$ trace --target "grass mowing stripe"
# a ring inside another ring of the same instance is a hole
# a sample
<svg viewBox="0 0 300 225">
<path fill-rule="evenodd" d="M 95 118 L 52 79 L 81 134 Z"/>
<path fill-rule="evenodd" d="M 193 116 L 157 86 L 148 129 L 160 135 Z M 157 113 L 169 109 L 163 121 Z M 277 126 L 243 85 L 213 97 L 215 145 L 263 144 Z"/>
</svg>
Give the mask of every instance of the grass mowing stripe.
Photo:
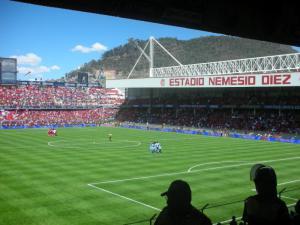
<svg viewBox="0 0 300 225">
<path fill-rule="evenodd" d="M 47 129 L 5 130 L 0 130 L 0 189 L 5 192 L 5 198 L 1 198 L 0 207 L 0 225 L 39 224 L 56 225 L 76 224 L 122 224 L 149 218 L 154 214 L 155 210 L 138 204 L 130 204 L 122 198 L 104 192 L 91 189 L 86 184 L 95 181 L 105 181 L 150 176 L 167 173 L 175 173 L 179 171 L 186 171 L 191 167 L 202 163 L 228 161 L 249 161 L 249 165 L 234 167 L 227 163 L 225 168 L 214 169 L 202 168 L 207 171 L 179 174 L 166 177 L 161 176 L 152 179 L 127 181 L 123 183 L 111 183 L 103 184 L 99 187 L 126 197 L 152 206 L 158 209 L 162 208 L 166 202 L 158 195 L 165 190 L 173 179 L 186 179 L 191 185 L 193 192 L 193 203 L 200 208 L 208 202 L 213 206 L 224 203 L 234 202 L 251 194 L 253 186 L 249 179 L 250 162 L 264 161 L 276 169 L 279 182 L 286 182 L 299 179 L 297 166 L 300 163 L 296 160 L 269 161 L 280 159 L 299 157 L 299 146 L 290 144 L 236 139 L 207 137 L 198 135 L 190 135 L 112 128 L 67 128 L 58 130 L 58 137 L 47 137 Z M 210 208 L 206 212 L 214 222 L 229 219 L 234 213 L 237 217 L 241 212 L 242 204 L 234 203 L 221 207 Z M 283 199 L 289 204 L 293 204 L 293 198 L 300 197 L 299 184 L 295 182 L 285 184 L 279 187 L 288 187 L 285 196 L 292 199 Z M 150 142 L 158 140 L 162 143 L 163 154 L 150 154 L 148 150 Z M 65 140 L 80 148 L 65 148 L 48 146 L 48 142 L 53 142 L 59 140 Z M 121 140 L 125 140 L 142 143 L 137 146 L 122 148 Z M 106 147 L 101 143 L 107 141 L 107 133 L 112 133 L 115 143 Z M 95 146 L 92 141 L 102 142 Z"/>
</svg>

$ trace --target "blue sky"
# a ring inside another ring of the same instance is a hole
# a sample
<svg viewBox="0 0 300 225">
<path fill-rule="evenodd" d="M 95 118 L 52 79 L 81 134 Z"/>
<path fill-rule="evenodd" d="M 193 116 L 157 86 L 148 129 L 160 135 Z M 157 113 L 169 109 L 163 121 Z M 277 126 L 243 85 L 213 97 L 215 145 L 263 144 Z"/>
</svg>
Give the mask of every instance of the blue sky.
<svg viewBox="0 0 300 225">
<path fill-rule="evenodd" d="M 144 39 L 148 39 L 151 35 L 156 38 L 165 37 L 174 37 L 184 40 L 202 36 L 215 35 L 216 34 L 183 28 L 121 18 L 54 8 L 33 5 L 5 0 L 0 0 L 0 25 L 1 29 L 0 42 L 0 57 L 16 57 L 18 60 L 18 79 L 31 79 L 43 77 L 43 79 L 58 78 L 63 76 L 68 72 L 93 59 L 99 59 L 105 51 L 126 43 L 129 38 Z M 23 75 L 31 71 L 29 75 L 25 76 Z"/>
<path fill-rule="evenodd" d="M 174 37 L 183 40 L 204 36 L 217 35 L 212 33 L 195 30 L 146 22 L 82 12 L 73 11 L 33 5 L 5 0 L 0 0 L 0 25 L 1 29 L 0 42 L 0 57 L 14 57 L 18 59 L 18 79 L 28 80 L 41 77 L 44 79 L 59 78 L 64 76 L 68 72 L 77 68 L 83 64 L 93 59 L 99 59 L 105 51 L 126 43 L 129 38 L 142 39 L 147 40 L 151 35 L 156 38 L 165 37 Z M 29 72 L 29 75 L 23 76 Z"/>
</svg>

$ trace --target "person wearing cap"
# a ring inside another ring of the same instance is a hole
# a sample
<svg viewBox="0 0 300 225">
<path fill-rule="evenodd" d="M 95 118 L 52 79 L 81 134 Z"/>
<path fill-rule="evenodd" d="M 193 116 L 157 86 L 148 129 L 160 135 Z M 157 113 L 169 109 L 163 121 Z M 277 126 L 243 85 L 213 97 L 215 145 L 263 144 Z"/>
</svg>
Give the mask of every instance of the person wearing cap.
<svg viewBox="0 0 300 225">
<path fill-rule="evenodd" d="M 250 179 L 254 181 L 256 189 L 257 194 L 249 197 L 245 200 L 244 209 L 242 220 L 249 225 L 290 225 L 291 223 L 287 206 L 286 206 L 285 202 L 280 199 L 277 195 L 277 179 L 276 174 L 273 168 L 271 167 L 260 164 L 257 164 L 252 167 L 250 174 Z"/>
<path fill-rule="evenodd" d="M 170 185 L 167 191 L 161 194 L 161 196 L 165 196 L 167 200 L 167 206 L 163 208 L 163 209 L 158 216 L 156 220 L 154 225 L 210 225 L 212 224 L 209 218 L 205 214 L 201 212 L 197 209 L 191 204 L 192 196 L 190 187 L 188 183 L 182 180 L 174 180 Z"/>
</svg>

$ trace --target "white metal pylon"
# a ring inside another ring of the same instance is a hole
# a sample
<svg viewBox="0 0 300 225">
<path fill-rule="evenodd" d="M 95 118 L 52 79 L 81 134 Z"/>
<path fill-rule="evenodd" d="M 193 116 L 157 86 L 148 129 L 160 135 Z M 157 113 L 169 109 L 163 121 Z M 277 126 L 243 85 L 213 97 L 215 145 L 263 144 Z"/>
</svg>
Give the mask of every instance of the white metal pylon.
<svg viewBox="0 0 300 225">
<path fill-rule="evenodd" d="M 154 46 L 155 44 L 158 46 L 165 52 L 180 66 L 182 66 L 182 64 L 164 47 L 153 37 L 151 36 L 143 49 L 139 46 L 137 42 L 135 42 L 135 43 L 137 47 L 140 51 L 141 52 L 138 58 L 130 72 L 128 76 L 127 75 L 127 80 L 132 74 L 132 73 L 143 56 L 148 60 L 149 64 L 149 77 L 153 77 L 154 61 L 155 53 Z M 149 56 L 145 51 L 148 46 L 149 44 Z"/>
</svg>

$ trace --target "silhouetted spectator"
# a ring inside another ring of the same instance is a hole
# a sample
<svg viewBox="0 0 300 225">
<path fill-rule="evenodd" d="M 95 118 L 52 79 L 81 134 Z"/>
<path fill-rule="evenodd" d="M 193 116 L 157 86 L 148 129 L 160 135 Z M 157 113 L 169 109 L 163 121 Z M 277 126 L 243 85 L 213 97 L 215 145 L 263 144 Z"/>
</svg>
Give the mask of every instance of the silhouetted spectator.
<svg viewBox="0 0 300 225">
<path fill-rule="evenodd" d="M 236 217 L 234 216 L 232 216 L 232 219 L 230 223 L 228 224 L 231 225 L 238 225 L 236 219 Z"/>
<path fill-rule="evenodd" d="M 250 178 L 254 181 L 257 193 L 257 195 L 252 196 L 248 197 L 245 201 L 243 216 L 243 220 L 246 224 L 251 225 L 290 225 L 291 223 L 287 206 L 282 200 L 277 197 L 277 180 L 275 172 L 271 167 L 260 164 L 256 164 L 251 168 Z"/>
<path fill-rule="evenodd" d="M 161 194 L 161 196 L 166 196 L 167 200 L 167 206 L 163 208 L 163 209 L 155 221 L 155 225 L 210 225 L 212 224 L 209 218 L 204 214 L 195 208 L 191 203 L 192 198 L 190 186 L 187 182 L 180 180 L 174 180 L 170 185 L 167 191 Z"/>
<path fill-rule="evenodd" d="M 300 225 L 300 200 L 298 200 L 295 206 L 295 213 L 293 219 L 293 225 Z"/>
<path fill-rule="evenodd" d="M 290 217 L 292 221 L 294 221 L 293 218 L 294 220 L 295 212 L 291 210 L 290 213 Z M 293 223 L 292 222 L 292 224 L 293 224 Z"/>
</svg>

